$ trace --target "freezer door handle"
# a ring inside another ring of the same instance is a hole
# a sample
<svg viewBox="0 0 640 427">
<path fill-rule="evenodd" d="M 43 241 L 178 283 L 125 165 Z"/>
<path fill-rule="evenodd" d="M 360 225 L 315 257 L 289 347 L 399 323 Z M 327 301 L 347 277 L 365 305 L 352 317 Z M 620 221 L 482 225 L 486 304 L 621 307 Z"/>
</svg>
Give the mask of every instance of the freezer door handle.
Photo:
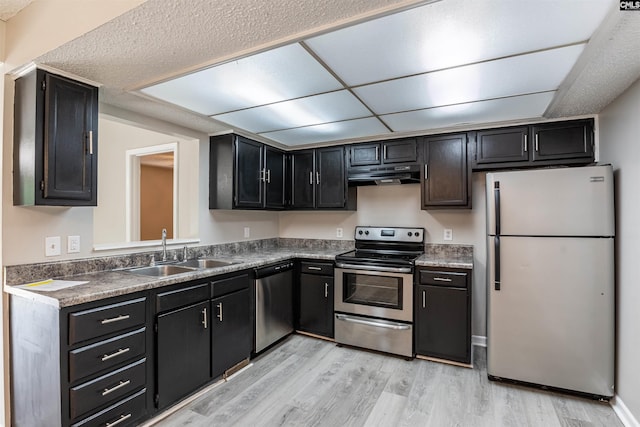
<svg viewBox="0 0 640 427">
<path fill-rule="evenodd" d="M 501 287 L 500 284 L 500 237 L 495 235 L 494 244 L 494 289 L 499 292 Z"/>
<path fill-rule="evenodd" d="M 494 195 L 495 217 L 495 234 L 498 235 L 500 234 L 500 184 L 497 180 L 494 184 Z"/>
</svg>

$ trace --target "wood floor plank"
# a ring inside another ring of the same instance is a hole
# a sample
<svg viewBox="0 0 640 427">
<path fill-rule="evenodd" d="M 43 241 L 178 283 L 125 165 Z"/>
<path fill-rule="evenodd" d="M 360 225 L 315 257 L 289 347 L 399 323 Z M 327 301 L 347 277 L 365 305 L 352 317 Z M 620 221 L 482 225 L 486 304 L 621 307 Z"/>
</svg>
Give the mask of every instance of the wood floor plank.
<svg viewBox="0 0 640 427">
<path fill-rule="evenodd" d="M 346 347 L 339 347 L 333 343 L 296 334 L 277 346 L 254 359 L 249 367 L 156 424 L 162 427 L 187 426 L 205 426 L 377 426 L 548 427 L 623 427 L 610 405 L 577 397 L 488 380 L 486 370 L 486 348 L 475 348 L 473 369 L 422 360 L 407 361 L 393 356 Z"/>
</svg>

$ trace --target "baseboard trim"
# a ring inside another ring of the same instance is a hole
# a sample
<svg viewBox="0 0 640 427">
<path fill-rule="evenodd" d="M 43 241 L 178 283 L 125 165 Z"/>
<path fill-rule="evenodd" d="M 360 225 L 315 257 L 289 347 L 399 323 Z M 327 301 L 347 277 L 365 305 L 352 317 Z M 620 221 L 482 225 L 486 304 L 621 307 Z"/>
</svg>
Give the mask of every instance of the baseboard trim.
<svg viewBox="0 0 640 427">
<path fill-rule="evenodd" d="M 620 397 L 616 395 L 611 399 L 610 404 L 612 408 L 625 427 L 640 427 L 640 423 L 634 416 L 628 408 L 620 398 Z"/>
<path fill-rule="evenodd" d="M 487 347 L 487 337 L 485 336 L 472 335 L 472 345 L 474 346 Z"/>
</svg>

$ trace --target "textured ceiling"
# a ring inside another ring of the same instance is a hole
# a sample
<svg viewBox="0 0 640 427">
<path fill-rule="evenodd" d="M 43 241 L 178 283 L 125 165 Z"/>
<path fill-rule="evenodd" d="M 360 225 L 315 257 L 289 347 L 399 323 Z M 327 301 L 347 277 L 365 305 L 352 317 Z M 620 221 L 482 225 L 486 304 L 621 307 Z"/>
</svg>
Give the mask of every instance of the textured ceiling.
<svg viewBox="0 0 640 427">
<path fill-rule="evenodd" d="M 21 10 L 30 4 L 34 0 L 0 0 L 0 20 L 6 21 L 15 15 Z"/>
<path fill-rule="evenodd" d="M 94 30 L 36 59 L 37 63 L 47 65 L 103 84 L 100 101 L 207 133 L 224 132 L 229 127 L 211 119 L 142 97 L 128 91 L 209 65 L 244 56 L 367 19 L 428 2 L 389 0 L 296 0 L 272 0 L 268 2 L 253 0 L 150 0 Z M 580 114 L 596 114 L 640 76 L 640 13 L 615 10 L 588 45 L 584 54 L 561 88 L 559 95 L 547 113 L 547 117 L 564 117 Z"/>
</svg>

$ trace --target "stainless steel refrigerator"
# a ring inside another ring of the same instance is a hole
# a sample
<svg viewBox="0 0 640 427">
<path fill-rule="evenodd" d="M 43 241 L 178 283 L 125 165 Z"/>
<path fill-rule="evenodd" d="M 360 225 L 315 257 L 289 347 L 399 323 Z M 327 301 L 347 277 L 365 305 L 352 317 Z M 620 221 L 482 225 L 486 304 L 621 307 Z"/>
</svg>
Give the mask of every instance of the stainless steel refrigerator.
<svg viewBox="0 0 640 427">
<path fill-rule="evenodd" d="M 614 208 L 613 175 L 611 165 L 487 173 L 487 284 L 488 290 L 487 313 L 487 338 L 488 376 L 493 379 L 514 380 L 587 394 L 593 397 L 611 397 L 614 393 L 614 339 L 615 335 L 614 300 Z"/>
</svg>

